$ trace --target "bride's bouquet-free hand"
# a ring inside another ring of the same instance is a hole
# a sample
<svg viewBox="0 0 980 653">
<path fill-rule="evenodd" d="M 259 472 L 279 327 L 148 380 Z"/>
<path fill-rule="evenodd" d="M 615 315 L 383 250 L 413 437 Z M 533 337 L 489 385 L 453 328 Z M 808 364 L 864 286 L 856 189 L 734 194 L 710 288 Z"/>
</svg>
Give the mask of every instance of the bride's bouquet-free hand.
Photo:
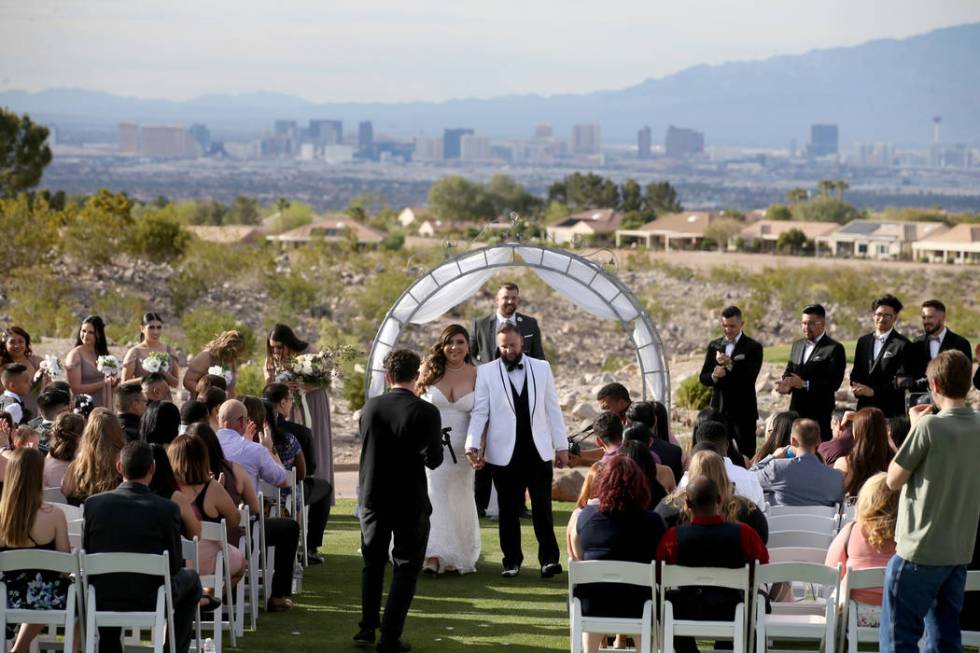
<svg viewBox="0 0 980 653">
<path fill-rule="evenodd" d="M 97 358 L 97 369 L 107 377 L 114 377 L 119 375 L 121 367 L 120 362 L 116 356 L 112 355 L 104 355 Z"/>
<path fill-rule="evenodd" d="M 231 371 L 219 365 L 215 365 L 208 368 L 207 373 L 210 375 L 216 376 L 224 378 L 226 384 L 230 386 L 233 381 L 233 375 Z"/>
<path fill-rule="evenodd" d="M 142 361 L 141 365 L 147 372 L 154 373 L 164 373 L 169 371 L 170 367 L 170 355 L 165 352 L 158 352 L 154 351 L 149 353 L 147 357 Z"/>
<path fill-rule="evenodd" d="M 296 356 L 286 368 L 278 370 L 276 380 L 282 383 L 296 381 L 304 385 L 320 388 L 330 388 L 334 376 L 339 376 L 337 362 L 355 359 L 359 352 L 353 347 L 344 345 L 339 347 Z"/>
</svg>

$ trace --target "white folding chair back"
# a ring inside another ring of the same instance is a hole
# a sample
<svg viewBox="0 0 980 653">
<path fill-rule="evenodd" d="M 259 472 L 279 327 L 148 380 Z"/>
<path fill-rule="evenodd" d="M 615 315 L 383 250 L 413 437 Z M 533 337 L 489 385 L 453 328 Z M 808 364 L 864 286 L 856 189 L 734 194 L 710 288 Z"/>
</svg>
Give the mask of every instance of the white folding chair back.
<svg viewBox="0 0 980 653">
<path fill-rule="evenodd" d="M 271 598 L 271 588 L 273 573 L 272 561 L 274 561 L 274 555 L 275 547 L 268 547 L 266 537 L 264 502 L 264 495 L 261 491 L 258 495 L 260 509 L 257 524 L 259 547 L 259 559 L 260 563 L 259 586 L 261 589 L 262 597 L 261 597 L 263 609 L 268 606 L 268 603 Z M 254 538 L 255 531 L 252 532 Z"/>
<path fill-rule="evenodd" d="M 48 627 L 52 635 L 56 635 L 59 628 L 64 630 L 64 651 L 71 653 L 75 644 L 75 627 L 78 615 L 82 613 L 78 583 L 80 577 L 78 552 L 69 553 L 32 549 L 6 551 L 0 554 L 0 575 L 25 570 L 34 570 L 47 571 L 64 574 L 70 578 L 70 582 L 64 608 L 59 610 L 14 609 L 7 606 L 7 584 L 0 579 L 0 633 L 4 633 L 8 623 L 40 624 Z M 35 644 L 41 643 L 35 640 Z"/>
<path fill-rule="evenodd" d="M 238 637 L 244 635 L 244 630 L 246 607 L 250 617 L 250 629 L 255 630 L 257 623 L 257 587 L 253 582 L 253 568 L 257 563 L 257 555 L 253 556 L 253 551 L 249 510 L 247 506 L 239 506 L 239 522 L 243 532 L 236 547 L 241 551 L 245 559 L 246 569 L 245 575 L 235 588 L 235 624 Z"/>
<path fill-rule="evenodd" d="M 305 501 L 305 487 L 302 481 L 295 483 L 294 494 L 295 502 L 295 518 L 298 522 L 300 531 L 299 534 L 299 540 L 300 546 L 297 547 L 299 557 L 303 566 L 308 566 L 308 550 L 306 544 L 308 540 L 308 508 Z"/>
<path fill-rule="evenodd" d="M 980 648 L 980 631 L 974 630 L 961 630 L 962 645 L 974 648 Z M 980 592 L 980 570 L 967 571 L 967 576 L 965 592 Z"/>
<path fill-rule="evenodd" d="M 617 561 L 569 561 L 569 602 L 571 649 L 572 653 L 582 653 L 582 633 L 632 634 L 641 636 L 637 649 L 638 653 L 653 653 L 656 628 L 653 598 L 655 594 L 655 567 L 651 564 Z M 583 614 L 580 600 L 574 596 L 575 587 L 594 583 L 615 583 L 648 588 L 650 598 L 644 602 L 641 617 L 637 618 L 592 617 Z"/>
<path fill-rule="evenodd" d="M 773 505 L 767 506 L 766 514 L 767 518 L 786 515 L 802 515 L 819 516 L 831 518 L 837 517 L 840 507 L 838 503 L 832 506 L 814 505 L 807 506 Z"/>
<path fill-rule="evenodd" d="M 80 557 L 86 602 L 85 653 L 97 653 L 96 637 L 99 627 L 110 627 L 147 629 L 152 632 L 152 646 L 154 653 L 163 653 L 166 632 L 174 632 L 173 615 L 173 602 L 169 564 L 169 553 L 165 551 L 162 555 L 127 553 L 109 553 L 87 554 L 82 550 Z M 157 593 L 155 610 L 151 611 L 97 611 L 96 587 L 90 584 L 92 576 L 116 573 L 142 574 L 161 577 L 161 584 Z M 175 653 L 174 637 L 169 637 L 169 653 Z"/>
<path fill-rule="evenodd" d="M 211 541 L 216 542 L 221 546 L 215 560 L 214 574 L 200 576 L 203 587 L 213 587 L 214 595 L 222 601 L 222 606 L 212 613 L 212 617 L 205 622 L 213 632 L 213 639 L 218 653 L 222 652 L 222 630 L 228 628 L 232 648 L 237 646 L 235 622 L 235 614 L 233 588 L 231 582 L 229 547 L 227 540 L 226 520 L 222 519 L 219 523 L 205 521 L 201 521 L 201 530 L 200 541 Z"/>
<path fill-rule="evenodd" d="M 847 642 L 847 652 L 852 653 L 857 653 L 859 643 L 877 643 L 879 639 L 879 628 L 859 626 L 857 616 L 857 602 L 852 599 L 853 590 L 864 589 L 881 589 L 884 583 L 885 567 L 880 567 L 855 570 L 848 566 L 842 583 L 843 589 L 841 593 L 842 619 Z"/>
<path fill-rule="evenodd" d="M 60 487 L 51 487 L 43 489 L 42 501 L 50 503 L 67 504 L 67 499 L 63 494 Z"/>
<path fill-rule="evenodd" d="M 808 611 L 796 612 L 778 612 L 773 603 L 773 614 L 766 614 L 764 601 L 756 601 L 755 622 L 756 652 L 764 653 L 770 650 L 767 638 L 818 640 L 818 649 L 827 653 L 834 653 L 836 640 L 836 599 L 840 584 L 840 565 L 829 567 L 822 564 L 802 562 L 785 562 L 757 566 L 755 570 L 755 595 L 775 583 L 805 583 L 823 587 L 831 600 L 812 599 L 813 603 L 822 607 L 822 614 L 813 614 Z"/>
<path fill-rule="evenodd" d="M 822 548 L 796 547 L 769 548 L 770 559 L 770 563 L 796 562 L 805 562 L 819 564 L 823 564 L 826 558 L 827 550 Z"/>
<path fill-rule="evenodd" d="M 71 547 L 73 551 L 80 550 L 82 547 L 85 519 L 73 519 L 68 521 L 68 536 Z"/>
<path fill-rule="evenodd" d="M 834 534 L 829 532 L 796 531 L 778 531 L 770 530 L 767 546 L 770 550 L 774 548 L 785 548 L 789 547 L 796 548 L 815 548 L 827 550 L 833 540 Z"/>
<path fill-rule="evenodd" d="M 825 533 L 835 535 L 838 529 L 837 517 L 827 517 L 816 515 L 797 515 L 785 514 L 767 517 L 770 532 L 777 531 L 795 531 Z"/>
<path fill-rule="evenodd" d="M 664 564 L 661 568 L 660 582 L 662 587 L 660 592 L 662 628 L 662 649 L 664 653 L 674 653 L 674 636 L 687 636 L 703 639 L 733 639 L 733 653 L 745 653 L 750 603 L 750 565 L 735 569 L 712 567 L 688 567 Z M 743 600 L 736 605 L 733 621 L 712 621 L 675 618 L 672 602 L 666 598 L 668 591 L 689 586 L 701 586 L 736 589 L 742 593 Z"/>
<path fill-rule="evenodd" d="M 181 537 L 182 551 L 182 556 L 186 563 L 190 563 L 190 567 L 197 573 L 200 574 L 200 569 L 198 545 L 199 541 L 197 535 L 191 540 Z M 198 606 L 195 615 L 195 640 L 191 645 L 192 649 L 200 652 L 203 640 L 202 637 L 202 621 L 201 617 L 200 606 Z"/>
<path fill-rule="evenodd" d="M 52 503 L 53 506 L 61 510 L 65 514 L 66 520 L 70 521 L 83 519 L 83 508 L 80 506 L 73 506 L 66 503 Z"/>
</svg>

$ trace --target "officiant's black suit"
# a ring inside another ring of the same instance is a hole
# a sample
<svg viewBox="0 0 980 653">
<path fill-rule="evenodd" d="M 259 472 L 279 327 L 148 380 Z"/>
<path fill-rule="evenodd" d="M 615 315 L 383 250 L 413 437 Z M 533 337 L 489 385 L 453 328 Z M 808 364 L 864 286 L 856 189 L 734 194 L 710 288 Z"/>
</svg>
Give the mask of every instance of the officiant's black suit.
<svg viewBox="0 0 980 653">
<path fill-rule="evenodd" d="M 362 447 L 359 469 L 361 544 L 364 563 L 362 574 L 362 630 L 373 630 L 381 626 L 381 641 L 396 642 L 400 637 L 424 558 L 429 532 L 429 516 L 432 510 L 428 495 L 425 468 L 436 469 L 443 461 L 440 413 L 436 407 L 406 390 L 397 388 L 371 399 L 364 406 L 360 420 Z M 385 568 L 389 558 L 389 546 L 393 536 L 393 577 L 382 622 L 379 618 Z"/>
<path fill-rule="evenodd" d="M 856 345 L 854 363 L 849 381 L 869 386 L 874 390 L 874 397 L 857 397 L 857 410 L 867 407 L 876 407 L 882 410 L 886 417 L 895 417 L 905 414 L 905 390 L 897 386 L 897 377 L 902 369 L 908 338 L 892 329 L 876 358 L 874 354 L 875 336 L 869 333 L 859 338 Z"/>
<path fill-rule="evenodd" d="M 789 409 L 797 412 L 801 417 L 815 420 L 821 428 L 821 440 L 826 441 L 831 438 L 831 415 L 835 406 L 835 394 L 842 382 L 846 371 L 846 354 L 842 344 L 834 340 L 824 332 L 807 361 L 803 361 L 807 339 L 800 339 L 794 342 L 791 348 L 790 359 L 784 371 L 784 377 L 795 373 L 805 382 L 809 382 L 809 388 L 792 389 Z"/>
<path fill-rule="evenodd" d="M 499 357 L 496 340 L 497 322 L 497 317 L 495 313 L 483 318 L 476 319 L 470 337 L 470 355 L 477 361 L 481 363 L 491 362 Z M 538 324 L 535 318 L 515 311 L 515 319 L 516 325 L 523 338 L 523 350 L 525 354 L 541 360 L 545 359 L 542 340 Z"/>
<path fill-rule="evenodd" d="M 720 338 L 709 343 L 699 379 L 702 384 L 712 388 L 710 407 L 724 415 L 728 421 L 731 436 L 736 440 L 740 453 L 751 458 L 756 451 L 756 425 L 758 418 L 755 384 L 763 362 L 763 345 L 742 333 L 733 349 L 731 369 L 723 377 L 716 379 L 711 375 L 717 365 L 716 358 L 718 352 L 725 353 L 725 338 Z"/>
</svg>

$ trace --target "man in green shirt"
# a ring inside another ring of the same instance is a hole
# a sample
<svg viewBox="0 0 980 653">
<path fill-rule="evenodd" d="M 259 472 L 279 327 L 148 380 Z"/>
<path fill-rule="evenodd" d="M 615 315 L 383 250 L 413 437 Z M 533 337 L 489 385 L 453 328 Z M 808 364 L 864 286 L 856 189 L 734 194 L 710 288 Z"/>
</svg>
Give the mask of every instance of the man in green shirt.
<svg viewBox="0 0 980 653">
<path fill-rule="evenodd" d="M 887 485 L 894 490 L 901 490 L 895 535 L 896 553 L 889 562 L 885 576 L 880 634 L 880 652 L 917 653 L 924 627 L 927 635 L 926 651 L 962 651 L 959 616 L 963 605 L 967 563 L 971 561 L 980 509 L 980 474 L 976 468 L 980 456 L 980 414 L 964 404 L 971 384 L 972 364 L 962 352 L 952 350 L 939 353 L 928 365 L 927 377 L 933 403 L 913 407 L 910 411 L 912 430 L 888 468 Z M 931 415 L 933 404 L 940 412 Z"/>
</svg>

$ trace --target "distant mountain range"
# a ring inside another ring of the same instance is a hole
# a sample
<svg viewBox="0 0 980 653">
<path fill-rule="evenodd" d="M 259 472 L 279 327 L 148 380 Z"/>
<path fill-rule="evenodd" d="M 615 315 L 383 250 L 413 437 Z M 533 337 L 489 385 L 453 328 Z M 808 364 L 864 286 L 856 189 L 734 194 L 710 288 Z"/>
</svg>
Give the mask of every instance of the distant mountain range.
<svg viewBox="0 0 980 653">
<path fill-rule="evenodd" d="M 460 99 L 434 103 L 313 103 L 295 96 L 264 92 L 235 95 L 206 95 L 186 101 L 141 99 L 88 90 L 61 88 L 32 93 L 13 91 L 0 93 L 0 104 L 43 121 L 65 126 L 80 125 L 110 127 L 119 121 L 205 123 L 218 135 L 269 130 L 275 119 L 343 119 L 348 132 L 361 120 L 373 120 L 376 133 L 406 137 L 421 133 L 439 135 L 444 127 L 470 127 L 490 137 L 528 138 L 537 123 L 550 123 L 559 137 L 568 137 L 574 124 L 599 122 L 604 140 L 634 140 L 637 129 L 649 124 L 657 142 L 670 124 L 704 131 L 707 144 L 786 146 L 792 138 L 801 145 L 808 141 L 811 123 L 838 123 L 842 145 L 857 142 L 886 142 L 898 144 L 926 144 L 931 138 L 933 116 L 942 116 L 942 141 L 980 144 L 980 23 L 941 29 L 909 38 L 876 40 L 852 47 L 828 49 L 758 61 L 695 66 L 659 79 L 650 79 L 626 89 L 558 96 L 516 95 L 485 99 Z"/>
</svg>

